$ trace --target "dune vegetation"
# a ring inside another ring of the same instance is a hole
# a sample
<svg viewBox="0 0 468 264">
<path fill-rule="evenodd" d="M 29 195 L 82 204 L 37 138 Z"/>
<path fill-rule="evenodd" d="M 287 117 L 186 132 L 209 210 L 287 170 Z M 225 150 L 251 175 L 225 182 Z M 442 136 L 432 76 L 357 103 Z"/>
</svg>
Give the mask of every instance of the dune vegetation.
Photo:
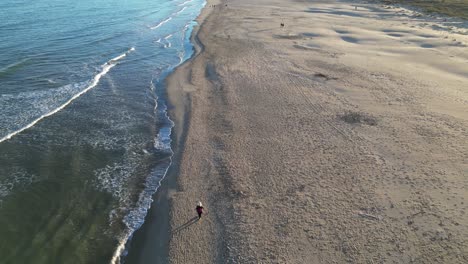
<svg viewBox="0 0 468 264">
<path fill-rule="evenodd" d="M 414 6 L 420 8 L 425 11 L 431 13 L 437 13 L 449 16 L 463 18 L 468 20 L 468 0 L 384 0 L 383 2 L 387 4 L 402 4 Z"/>
</svg>

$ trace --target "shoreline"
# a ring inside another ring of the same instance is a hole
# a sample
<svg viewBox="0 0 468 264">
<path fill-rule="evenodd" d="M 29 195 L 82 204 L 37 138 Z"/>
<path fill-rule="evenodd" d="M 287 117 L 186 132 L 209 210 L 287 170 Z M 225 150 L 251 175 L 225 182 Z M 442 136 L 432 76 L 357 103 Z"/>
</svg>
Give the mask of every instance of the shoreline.
<svg viewBox="0 0 468 264">
<path fill-rule="evenodd" d="M 161 183 L 161 185 L 153 196 L 153 202 L 149 210 L 144 223 L 133 235 L 128 248 L 128 254 L 122 259 L 127 263 L 147 263 L 151 262 L 164 263 L 168 263 L 168 256 L 169 252 L 168 247 L 172 231 L 169 224 L 170 218 L 169 211 L 171 207 L 170 198 L 171 192 L 178 188 L 177 178 L 180 168 L 180 161 L 182 157 L 189 125 L 191 112 L 190 105 L 190 96 L 179 91 L 168 91 L 171 84 L 175 79 L 174 75 L 185 72 L 194 59 L 203 52 L 203 45 L 198 38 L 198 32 L 207 18 L 213 10 L 207 7 L 208 3 L 217 2 L 212 0 L 207 0 L 207 3 L 196 20 L 198 24 L 194 28 L 190 38 L 194 49 L 194 53 L 191 58 L 175 68 L 165 79 L 166 93 L 168 101 L 168 113 L 169 117 L 174 123 L 173 132 L 171 135 L 173 152 L 172 163 Z"/>
</svg>

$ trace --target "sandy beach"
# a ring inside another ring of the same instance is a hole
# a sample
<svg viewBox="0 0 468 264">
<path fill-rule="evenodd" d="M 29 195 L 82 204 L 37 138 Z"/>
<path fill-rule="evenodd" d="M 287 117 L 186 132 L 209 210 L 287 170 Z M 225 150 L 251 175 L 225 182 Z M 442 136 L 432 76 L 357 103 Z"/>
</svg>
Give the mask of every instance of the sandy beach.
<svg viewBox="0 0 468 264">
<path fill-rule="evenodd" d="M 198 56 L 177 69 L 168 81 L 168 93 L 173 105 L 172 116 L 176 124 L 177 161 L 163 188 L 165 205 L 155 209 L 170 216 L 166 219 L 151 221 L 147 230 L 164 222 L 167 230 L 146 234 L 162 245 L 159 251 L 143 246 L 141 251 L 157 253 L 162 262 L 185 263 L 468 263 L 468 30 L 457 20 L 426 16 L 403 8 L 355 2 L 325 1 L 234 0 L 219 2 L 209 1 L 199 19 L 201 25 L 193 39 L 198 45 Z M 206 213 L 200 221 L 194 221 L 196 202 L 200 200 L 205 204 Z"/>
</svg>

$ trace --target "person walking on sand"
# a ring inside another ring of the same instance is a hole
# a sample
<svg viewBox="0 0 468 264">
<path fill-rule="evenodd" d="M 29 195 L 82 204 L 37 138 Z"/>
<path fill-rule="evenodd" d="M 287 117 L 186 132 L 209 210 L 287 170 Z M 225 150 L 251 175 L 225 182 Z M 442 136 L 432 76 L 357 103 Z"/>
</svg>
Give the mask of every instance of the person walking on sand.
<svg viewBox="0 0 468 264">
<path fill-rule="evenodd" d="M 199 201 L 197 204 L 196 208 L 195 208 L 198 215 L 198 219 L 202 219 L 201 218 L 203 211 L 204 208 L 201 202 Z"/>
</svg>

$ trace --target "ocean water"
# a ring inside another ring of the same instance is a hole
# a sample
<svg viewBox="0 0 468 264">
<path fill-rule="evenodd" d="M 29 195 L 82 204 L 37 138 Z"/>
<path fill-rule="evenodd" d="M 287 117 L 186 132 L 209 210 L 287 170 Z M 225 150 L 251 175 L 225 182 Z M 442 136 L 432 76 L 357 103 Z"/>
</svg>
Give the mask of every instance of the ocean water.
<svg viewBox="0 0 468 264">
<path fill-rule="evenodd" d="M 171 162 L 172 153 L 170 136 L 173 122 L 167 117 L 164 79 L 174 68 L 192 55 L 193 51 L 189 38 L 197 16 L 205 4 L 205 0 L 79 0 L 1 0 L 0 5 L 0 253 L 0 263 L 118 263 L 126 253 L 125 244 L 136 230 L 142 225 L 152 197 Z"/>
</svg>

